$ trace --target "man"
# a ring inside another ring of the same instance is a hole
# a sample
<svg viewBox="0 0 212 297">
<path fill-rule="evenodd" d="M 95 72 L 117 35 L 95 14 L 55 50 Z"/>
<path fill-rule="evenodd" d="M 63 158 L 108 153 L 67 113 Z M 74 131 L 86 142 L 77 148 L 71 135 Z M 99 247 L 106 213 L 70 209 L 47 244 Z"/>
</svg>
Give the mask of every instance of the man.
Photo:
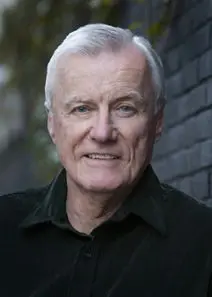
<svg viewBox="0 0 212 297">
<path fill-rule="evenodd" d="M 0 223 L 2 237 L 0 259 L 1 266 L 0 297 L 89 297 L 141 297 L 201 297 L 212 296 L 210 281 L 212 270 L 212 211 L 179 191 L 160 183 L 150 165 L 154 143 L 161 135 L 165 100 L 163 69 L 159 58 L 146 39 L 135 36 L 129 31 L 102 24 L 94 24 L 82 27 L 68 35 L 53 55 L 48 65 L 46 83 L 46 106 L 48 113 L 48 131 L 56 147 L 63 169 L 50 185 L 41 189 L 8 195 L 0 199 Z"/>
</svg>

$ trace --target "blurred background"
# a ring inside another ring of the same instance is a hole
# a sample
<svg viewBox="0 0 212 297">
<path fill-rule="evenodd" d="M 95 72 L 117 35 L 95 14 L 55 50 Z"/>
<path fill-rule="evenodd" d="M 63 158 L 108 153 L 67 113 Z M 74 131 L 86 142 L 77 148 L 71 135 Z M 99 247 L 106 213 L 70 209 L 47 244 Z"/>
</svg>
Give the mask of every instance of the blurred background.
<svg viewBox="0 0 212 297">
<path fill-rule="evenodd" d="M 164 132 L 162 138 L 156 145 L 153 162 L 154 168 L 160 179 L 212 205 L 212 70 L 212 0 L 77 0 L 0 0 L 0 194 L 15 191 L 20 191 L 29 187 L 36 187 L 50 181 L 58 170 L 59 166 L 56 153 L 47 133 L 46 124 L 46 114 L 43 106 L 44 98 L 44 86 L 47 63 L 55 48 L 69 32 L 84 24 L 96 22 L 102 22 L 130 29 L 149 38 L 160 55 L 164 63 L 167 89 L 167 101 Z"/>
</svg>

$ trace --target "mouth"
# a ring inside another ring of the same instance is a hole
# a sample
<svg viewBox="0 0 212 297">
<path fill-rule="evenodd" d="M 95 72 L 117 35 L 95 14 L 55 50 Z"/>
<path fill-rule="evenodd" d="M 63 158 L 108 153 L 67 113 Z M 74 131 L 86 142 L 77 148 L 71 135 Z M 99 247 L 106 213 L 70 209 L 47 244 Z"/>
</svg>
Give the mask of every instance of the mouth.
<svg viewBox="0 0 212 297">
<path fill-rule="evenodd" d="M 85 157 L 89 159 L 98 160 L 113 160 L 120 159 L 120 157 L 114 154 L 102 153 L 89 153 L 91 154 L 86 154 Z"/>
</svg>

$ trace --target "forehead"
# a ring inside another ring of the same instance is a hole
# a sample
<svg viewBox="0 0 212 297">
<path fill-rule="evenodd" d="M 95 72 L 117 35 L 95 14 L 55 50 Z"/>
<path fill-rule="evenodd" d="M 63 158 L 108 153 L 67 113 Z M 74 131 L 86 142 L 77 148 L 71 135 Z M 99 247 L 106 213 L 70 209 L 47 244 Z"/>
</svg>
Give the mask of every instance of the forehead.
<svg viewBox="0 0 212 297">
<path fill-rule="evenodd" d="M 62 91 L 69 94 L 72 93 L 90 93 L 94 94 L 105 93 L 109 94 L 110 92 L 115 93 L 127 90 L 137 90 L 141 87 L 149 83 L 149 69 L 145 58 L 137 48 L 131 46 L 116 53 L 110 52 L 103 52 L 97 56 L 94 57 L 76 54 L 67 54 L 62 57 L 61 58 L 58 64 L 57 73 L 57 77 L 58 85 Z"/>
</svg>

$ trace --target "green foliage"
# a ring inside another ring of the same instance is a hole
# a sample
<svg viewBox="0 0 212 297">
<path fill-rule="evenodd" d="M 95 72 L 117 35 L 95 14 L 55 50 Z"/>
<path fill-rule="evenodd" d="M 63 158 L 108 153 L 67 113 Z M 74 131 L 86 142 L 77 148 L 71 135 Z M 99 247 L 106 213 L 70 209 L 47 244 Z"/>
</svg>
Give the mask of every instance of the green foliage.
<svg viewBox="0 0 212 297">
<path fill-rule="evenodd" d="M 137 29 L 141 29 L 142 27 L 142 22 L 140 21 L 135 21 L 131 23 L 128 27 L 130 30 L 135 31 Z"/>
<path fill-rule="evenodd" d="M 148 34 L 149 38 L 153 44 L 161 37 L 169 26 L 173 17 L 173 14 L 175 10 L 176 2 L 177 4 L 176 0 L 164 0 L 164 9 L 163 13 L 158 21 L 150 25 L 147 31 L 147 36 Z"/>
</svg>

